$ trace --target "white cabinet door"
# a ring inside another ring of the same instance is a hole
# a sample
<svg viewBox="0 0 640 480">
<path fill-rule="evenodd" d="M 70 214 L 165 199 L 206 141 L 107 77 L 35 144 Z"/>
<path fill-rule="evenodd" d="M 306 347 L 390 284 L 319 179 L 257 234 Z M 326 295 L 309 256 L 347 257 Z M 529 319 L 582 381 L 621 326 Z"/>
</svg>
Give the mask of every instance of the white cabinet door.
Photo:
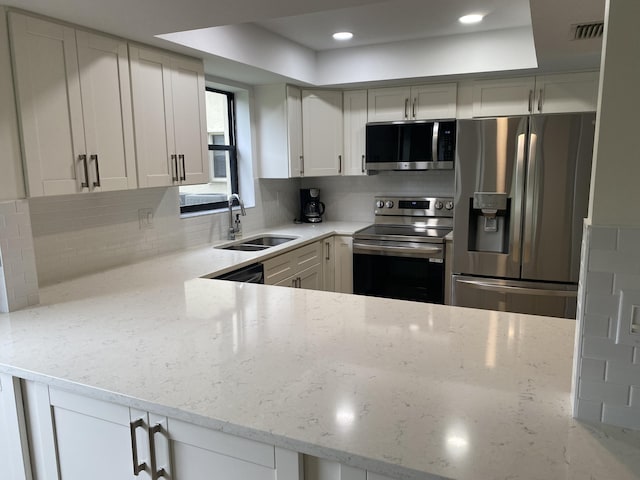
<svg viewBox="0 0 640 480">
<path fill-rule="evenodd" d="M 19 379 L 6 374 L 0 374 L 0 479 L 25 480 L 32 478 L 26 426 L 23 408 L 23 403 Z"/>
<path fill-rule="evenodd" d="M 522 77 L 521 78 L 494 80 L 484 80 L 474 82 L 473 91 L 473 102 L 472 113 L 474 117 L 483 117 L 513 115 L 528 115 L 532 106 L 534 101 L 535 77 Z"/>
<path fill-rule="evenodd" d="M 21 116 L 23 141 L 30 197 L 91 191 L 121 190 L 137 187 L 127 47 L 123 41 L 70 28 L 66 26 L 19 14 L 11 13 L 10 18 L 14 47 L 18 93 L 18 103 Z"/>
<path fill-rule="evenodd" d="M 209 181 L 209 165 L 207 149 L 204 72 L 201 62 L 152 49 L 130 45 L 131 75 L 136 148 L 138 153 L 139 186 L 148 187 L 205 183 Z"/>
<path fill-rule="evenodd" d="M 534 113 L 553 113 L 586 112 L 597 111 L 597 100 L 599 76 L 598 72 L 586 72 L 557 75 L 536 76 L 536 101 L 534 107 Z"/>
<path fill-rule="evenodd" d="M 69 27 L 16 13 L 11 11 L 9 16 L 16 80 L 18 108 L 20 113 L 21 133 L 29 196 L 55 195 L 75 193 L 89 189 L 82 186 L 85 176 L 84 164 L 78 157 L 86 152 L 82 114 L 75 30 Z"/>
<path fill-rule="evenodd" d="M 353 293 L 353 258 L 352 237 L 348 236 L 334 236 L 335 280 L 335 286 L 334 291 L 342 293 Z"/>
<path fill-rule="evenodd" d="M 92 480 L 131 479 L 149 479 L 146 475 L 134 476 L 133 467 L 135 450 L 131 435 L 131 413 L 127 407 L 88 398 L 51 388 L 45 385 L 27 381 L 25 394 L 33 453 L 33 464 L 35 477 L 40 479 L 83 480 L 89 476 Z"/>
<path fill-rule="evenodd" d="M 201 61 L 178 57 L 172 57 L 171 62 L 171 79 L 172 105 L 175 140 L 175 152 L 178 156 L 180 184 L 185 185 L 207 183 L 209 179 L 209 168 L 206 125 L 204 68 Z"/>
<path fill-rule="evenodd" d="M 287 143 L 287 156 L 285 159 L 289 172 L 289 178 L 298 177 L 302 176 L 303 154 L 302 106 L 302 91 L 296 87 L 286 86 L 286 121 Z"/>
<path fill-rule="evenodd" d="M 343 175 L 366 175 L 365 163 L 366 141 L 367 105 L 367 90 L 358 90 L 356 91 L 347 91 L 343 92 L 343 118 L 344 138 Z"/>
<path fill-rule="evenodd" d="M 427 85 L 411 87 L 411 118 L 416 119 L 430 119 L 434 120 L 441 119 L 456 119 L 457 93 L 457 83 L 448 83 L 442 84 Z"/>
<path fill-rule="evenodd" d="M 127 44 L 123 41 L 81 31 L 76 32 L 82 99 L 82 109 L 89 167 L 89 180 L 93 190 L 100 191 L 119 190 L 137 188 L 129 71 Z"/>
<path fill-rule="evenodd" d="M 390 87 L 388 88 L 368 89 L 368 122 L 380 122 L 409 119 L 410 117 L 410 87 Z"/>
<path fill-rule="evenodd" d="M 300 177 L 302 165 L 302 94 L 299 88 L 283 84 L 273 85 L 255 86 L 254 91 L 254 100 L 258 151 L 259 173 L 259 178 L 287 178 Z"/>
<path fill-rule="evenodd" d="M 324 290 L 323 277 L 322 269 L 323 265 L 320 263 L 317 264 L 305 269 L 298 273 L 298 282 L 297 284 L 298 288 L 306 289 L 319 290 Z"/>
<path fill-rule="evenodd" d="M 323 290 L 328 291 L 335 291 L 336 277 L 336 266 L 335 243 L 335 236 L 322 240 L 323 250 L 322 264 L 323 276 Z"/>
<path fill-rule="evenodd" d="M 302 91 L 303 167 L 302 175 L 311 177 L 336 175 L 340 174 L 342 169 L 343 141 L 342 112 L 342 92 L 338 91 Z"/>
</svg>

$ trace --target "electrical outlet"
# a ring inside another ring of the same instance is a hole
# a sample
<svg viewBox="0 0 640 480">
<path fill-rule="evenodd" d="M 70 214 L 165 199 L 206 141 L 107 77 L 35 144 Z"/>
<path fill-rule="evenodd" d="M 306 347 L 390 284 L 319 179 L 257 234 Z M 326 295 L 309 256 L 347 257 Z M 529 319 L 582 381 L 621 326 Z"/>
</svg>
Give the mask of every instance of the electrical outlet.
<svg viewBox="0 0 640 480">
<path fill-rule="evenodd" d="M 154 218 L 153 209 L 149 208 L 143 208 L 138 210 L 139 226 L 140 229 L 151 229 L 154 227 L 153 220 Z"/>
</svg>

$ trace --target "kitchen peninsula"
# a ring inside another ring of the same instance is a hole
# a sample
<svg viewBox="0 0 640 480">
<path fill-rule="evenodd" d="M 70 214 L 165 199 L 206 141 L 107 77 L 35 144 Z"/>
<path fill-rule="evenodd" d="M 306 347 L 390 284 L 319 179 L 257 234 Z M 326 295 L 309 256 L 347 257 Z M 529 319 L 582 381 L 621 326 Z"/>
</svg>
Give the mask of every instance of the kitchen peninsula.
<svg viewBox="0 0 640 480">
<path fill-rule="evenodd" d="M 198 277 L 257 260 L 262 254 L 216 250 L 208 246 L 169 255 L 42 288 L 40 306 L 0 316 L 0 374 L 24 378 L 30 385 L 168 417 L 170 422 L 181 422 L 302 454 L 307 467 L 319 461 L 345 465 L 371 478 L 422 479 L 640 479 L 640 433 L 611 427 L 592 427 L 571 418 L 571 369 L 575 323 L 570 320 L 476 310 L 325 292 L 211 280 Z M 276 232 L 300 234 L 297 245 L 334 233 L 348 234 L 354 227 L 325 224 L 301 234 L 301 226 Z M 292 478 L 289 471 L 274 478 Z M 326 478 L 308 472 L 307 478 Z"/>
</svg>

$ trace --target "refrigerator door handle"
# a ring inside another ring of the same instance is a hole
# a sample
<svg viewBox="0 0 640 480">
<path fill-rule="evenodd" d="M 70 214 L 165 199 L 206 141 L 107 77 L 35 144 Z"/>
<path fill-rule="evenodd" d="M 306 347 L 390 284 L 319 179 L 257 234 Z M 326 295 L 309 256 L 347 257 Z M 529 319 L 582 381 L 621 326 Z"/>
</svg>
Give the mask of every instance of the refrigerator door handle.
<svg viewBox="0 0 640 480">
<path fill-rule="evenodd" d="M 526 145 L 526 133 L 519 133 L 517 137 L 516 172 L 514 181 L 515 185 L 515 205 L 512 205 L 513 217 L 514 221 L 513 232 L 512 255 L 513 261 L 520 263 L 521 230 L 522 226 L 522 212 L 524 181 L 524 165 L 526 153 L 525 151 Z"/>
<path fill-rule="evenodd" d="M 457 278 L 455 282 L 472 286 L 481 290 L 485 290 L 500 293 L 511 293 L 527 295 L 531 295 L 561 297 L 568 297 L 570 298 L 577 297 L 577 290 L 554 290 L 539 288 L 524 287 L 513 285 L 504 285 L 488 281 L 478 280 L 473 280 Z"/>
<path fill-rule="evenodd" d="M 523 237 L 523 257 L 522 261 L 523 265 L 528 264 L 534 261 L 533 246 L 534 240 L 537 234 L 537 229 L 538 217 L 533 213 L 537 210 L 538 198 L 538 190 L 536 187 L 539 178 L 538 171 L 539 166 L 536 158 L 537 136 L 532 127 L 529 142 L 529 159 L 527 171 L 527 180 L 525 206 L 525 213 L 524 217 L 525 221 Z"/>
</svg>

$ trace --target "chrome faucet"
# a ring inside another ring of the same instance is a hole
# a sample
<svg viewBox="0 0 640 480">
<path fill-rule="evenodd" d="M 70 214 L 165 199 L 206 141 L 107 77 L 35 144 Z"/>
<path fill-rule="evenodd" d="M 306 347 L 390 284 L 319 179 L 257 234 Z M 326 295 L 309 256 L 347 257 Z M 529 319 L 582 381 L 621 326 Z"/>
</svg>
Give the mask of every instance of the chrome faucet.
<svg viewBox="0 0 640 480">
<path fill-rule="evenodd" d="M 228 240 L 235 240 L 236 234 L 239 230 L 234 226 L 233 215 L 233 209 L 232 211 L 233 204 L 233 200 L 236 198 L 240 206 L 241 211 L 241 215 L 246 216 L 246 211 L 243 202 L 240 198 L 238 194 L 233 193 L 228 196 L 229 218 Z"/>
</svg>

